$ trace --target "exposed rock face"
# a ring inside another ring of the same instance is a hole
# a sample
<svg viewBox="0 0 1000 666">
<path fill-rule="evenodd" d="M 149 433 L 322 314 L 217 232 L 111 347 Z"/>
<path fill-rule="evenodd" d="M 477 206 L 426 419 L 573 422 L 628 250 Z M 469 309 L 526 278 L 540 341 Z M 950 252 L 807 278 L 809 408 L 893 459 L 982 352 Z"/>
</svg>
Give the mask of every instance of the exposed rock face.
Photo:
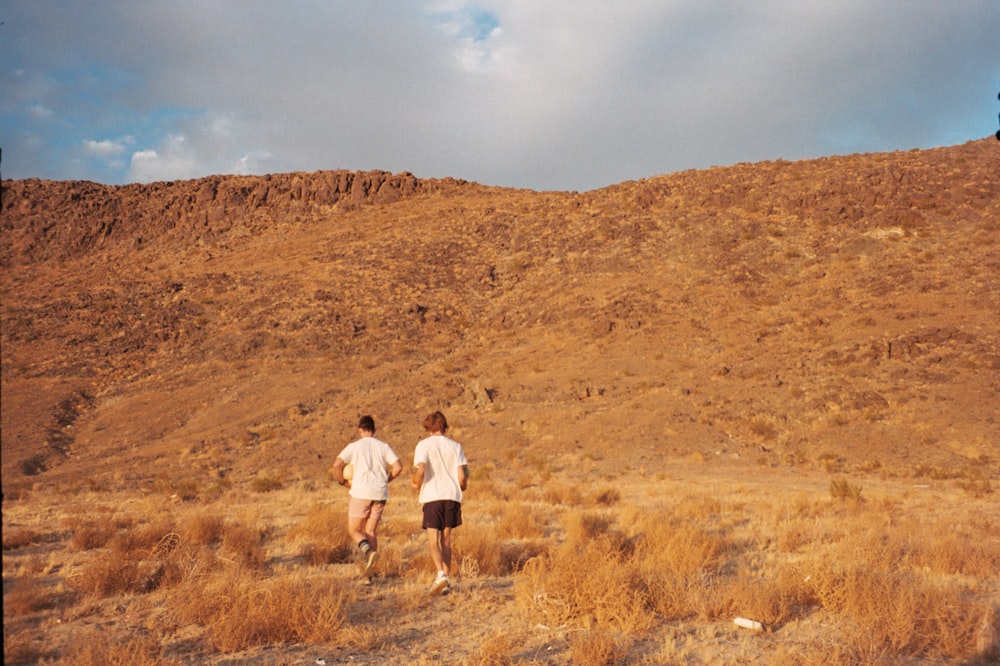
<svg viewBox="0 0 1000 666">
<path fill-rule="evenodd" d="M 2 256 L 3 265 L 74 257 L 97 249 L 108 242 L 155 243 L 212 240 L 233 231 L 255 233 L 277 218 L 311 216 L 337 206 L 341 210 L 368 204 L 391 204 L 415 193 L 422 184 L 409 172 L 395 175 L 382 171 L 361 173 L 340 171 L 305 174 L 284 174 L 259 177 L 214 176 L 192 181 L 159 182 L 150 185 L 106 186 L 88 182 L 17 181 L 5 183 L 3 228 L 6 239 Z"/>
<path fill-rule="evenodd" d="M 81 182 L 3 182 L 2 215 L 3 485 L 118 469 L 117 483 L 141 483 L 151 464 L 196 477 L 250 470 L 268 463 L 306 469 L 330 440 L 348 437 L 358 413 L 374 413 L 387 436 L 413 443 L 425 411 L 444 407 L 482 458 L 503 457 L 512 448 L 593 450 L 622 465 L 675 455 L 740 456 L 756 464 L 823 464 L 893 473 L 925 464 L 947 471 L 974 465 L 996 475 L 1000 380 L 1000 181 L 995 176 L 1000 146 L 993 138 L 950 148 L 805 161 L 749 164 L 662 176 L 584 193 L 519 191 L 403 174 L 334 172 L 212 177 L 189 181 L 113 187 Z M 179 452 L 196 450 L 212 462 L 183 468 L 171 467 Z"/>
</svg>

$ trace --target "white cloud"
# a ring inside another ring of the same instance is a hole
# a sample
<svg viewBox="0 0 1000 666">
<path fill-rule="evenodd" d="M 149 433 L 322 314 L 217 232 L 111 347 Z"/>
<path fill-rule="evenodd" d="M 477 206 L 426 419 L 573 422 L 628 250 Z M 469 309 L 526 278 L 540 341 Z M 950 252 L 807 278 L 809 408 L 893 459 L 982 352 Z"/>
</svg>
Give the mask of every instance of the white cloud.
<svg viewBox="0 0 1000 666">
<path fill-rule="evenodd" d="M 38 132 L 48 152 L 26 176 L 57 177 L 66 171 L 66 146 L 80 147 L 87 137 L 135 135 L 131 164 L 116 175 L 118 181 L 332 168 L 407 170 L 424 177 L 453 176 L 490 184 L 582 190 L 674 170 L 745 161 L 925 147 L 990 135 L 996 130 L 1000 1 L 963 0 L 961 11 L 934 0 L 846 0 L 806 4 L 798 0 L 691 2 L 578 0 L 437 0 L 433 2 L 356 4 L 309 0 L 288 4 L 182 0 L 159 4 L 106 0 L 59 13 L 41 3 L 13 3 L 10 20 L 26 26 L 19 42 L 0 42 L 0 90 L 5 132 L 22 137 Z M 92 156 L 112 145 L 87 145 Z M 26 110 L 37 102 L 35 118 Z"/>
<path fill-rule="evenodd" d="M 226 169 L 225 172 L 234 174 L 243 175 L 261 174 L 267 172 L 275 160 L 275 157 L 266 151 L 254 151 L 241 157 L 230 169 Z"/>
<path fill-rule="evenodd" d="M 29 108 L 29 112 L 30 116 L 37 120 L 46 120 L 50 118 L 54 115 L 54 110 L 40 103 L 34 103 Z"/>
<path fill-rule="evenodd" d="M 187 179 L 203 175 L 195 151 L 183 135 L 171 135 L 161 142 L 159 149 L 145 149 L 133 153 L 129 170 L 129 181 L 147 183 L 157 181 Z"/>
<path fill-rule="evenodd" d="M 126 151 L 128 140 L 121 140 L 115 141 L 106 139 L 98 141 L 88 139 L 83 142 L 83 146 L 86 153 L 91 156 L 105 159 L 114 157 L 120 155 Z"/>
</svg>

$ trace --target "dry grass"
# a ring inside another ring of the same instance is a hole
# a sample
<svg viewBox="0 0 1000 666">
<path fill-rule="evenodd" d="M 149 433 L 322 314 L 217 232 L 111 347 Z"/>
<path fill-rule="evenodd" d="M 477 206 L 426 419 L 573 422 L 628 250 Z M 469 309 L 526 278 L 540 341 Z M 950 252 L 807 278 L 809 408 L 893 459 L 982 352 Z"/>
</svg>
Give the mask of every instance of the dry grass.
<svg viewBox="0 0 1000 666">
<path fill-rule="evenodd" d="M 2 538 L 2 547 L 3 551 L 16 550 L 39 542 L 41 537 L 37 532 L 31 529 L 23 528 L 9 530 L 4 530 Z"/>
<path fill-rule="evenodd" d="M 331 579 L 311 579 L 297 574 L 261 579 L 244 569 L 232 568 L 187 584 L 172 597 L 172 609 L 181 623 L 197 622 L 208 627 L 210 642 L 214 649 L 224 653 L 267 644 L 297 642 L 335 644 L 346 644 L 350 642 L 341 631 L 345 624 L 348 597 L 343 585 Z"/>
<path fill-rule="evenodd" d="M 148 664 L 158 664 L 164 666 L 183 663 L 181 661 L 167 658 L 163 655 L 161 643 L 158 636 L 145 632 L 114 637 L 99 631 L 92 630 L 79 632 L 72 640 L 73 647 L 62 657 L 53 662 L 54 665 L 93 666 L 138 666 Z"/>
<path fill-rule="evenodd" d="M 828 478 L 815 482 L 811 492 L 793 491 L 764 498 L 754 488 L 732 481 L 725 489 L 689 488 L 658 478 L 645 487 L 597 486 L 576 507 L 547 503 L 540 491 L 505 500 L 509 485 L 499 470 L 491 473 L 491 495 L 478 488 L 455 535 L 455 594 L 434 600 L 426 595 L 432 572 L 415 504 L 398 497 L 383 528 L 378 580 L 369 588 L 358 585 L 355 553 L 346 531 L 345 502 L 305 497 L 286 520 L 275 522 L 290 506 L 262 507 L 258 494 L 232 492 L 208 504 L 137 504 L 135 512 L 78 521 L 59 544 L 26 527 L 5 553 L 5 647 L 11 663 L 183 663 L 179 645 L 203 655 L 249 655 L 268 650 L 256 663 L 280 663 L 282 650 L 307 645 L 367 654 L 390 663 L 438 663 L 421 645 L 438 641 L 429 627 L 445 621 L 463 636 L 451 657 L 472 664 L 558 663 L 591 664 L 764 661 L 777 664 L 890 663 L 909 660 L 966 661 L 995 656 L 1000 648 L 996 609 L 1000 604 L 1000 535 L 989 500 L 960 499 L 961 513 L 945 511 L 940 501 L 867 490 L 864 502 L 832 492 Z M 737 615 L 761 622 L 767 640 L 731 625 Z M 98 634 L 73 619 L 105 617 L 110 630 Z M 49 635 L 55 616 L 70 623 L 57 642 Z M 554 476 L 552 497 L 565 495 L 571 483 Z M 195 637 L 179 642 L 175 634 L 183 627 L 200 627 Z"/>
<path fill-rule="evenodd" d="M 301 555 L 310 565 L 322 565 L 349 561 L 354 552 L 354 545 L 346 531 L 346 508 L 339 510 L 324 504 L 314 504 L 308 511 L 304 519 L 295 525 L 289 532 L 289 539 L 301 544 Z"/>
</svg>

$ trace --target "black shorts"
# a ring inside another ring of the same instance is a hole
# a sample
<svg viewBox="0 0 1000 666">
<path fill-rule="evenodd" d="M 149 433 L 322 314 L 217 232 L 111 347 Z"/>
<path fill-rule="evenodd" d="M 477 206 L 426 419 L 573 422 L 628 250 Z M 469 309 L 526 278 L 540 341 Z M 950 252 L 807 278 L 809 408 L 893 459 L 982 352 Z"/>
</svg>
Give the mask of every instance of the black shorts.
<svg viewBox="0 0 1000 666">
<path fill-rule="evenodd" d="M 451 500 L 440 500 L 428 502 L 423 505 L 423 519 L 422 528 L 425 529 L 431 528 L 441 530 L 448 528 L 454 528 L 462 525 L 461 507 L 461 503 Z"/>
</svg>

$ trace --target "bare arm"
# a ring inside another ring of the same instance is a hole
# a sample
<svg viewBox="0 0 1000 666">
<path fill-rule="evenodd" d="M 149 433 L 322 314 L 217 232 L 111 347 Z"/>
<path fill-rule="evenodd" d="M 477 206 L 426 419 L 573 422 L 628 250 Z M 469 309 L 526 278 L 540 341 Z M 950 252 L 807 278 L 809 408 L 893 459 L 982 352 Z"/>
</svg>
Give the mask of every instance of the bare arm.
<svg viewBox="0 0 1000 666">
<path fill-rule="evenodd" d="M 423 483 L 425 472 L 425 463 L 419 463 L 416 468 L 411 478 L 411 484 L 413 488 L 419 490 Z"/>
<path fill-rule="evenodd" d="M 337 456 L 331 469 L 332 472 L 339 485 L 344 486 L 349 486 L 349 481 L 344 478 L 343 472 L 346 462 Z"/>
<path fill-rule="evenodd" d="M 398 460 L 392 464 L 389 470 L 387 482 L 390 482 L 396 478 L 401 474 L 402 470 L 402 463 Z"/>
<path fill-rule="evenodd" d="M 461 465 L 458 470 L 458 478 L 460 487 L 463 491 L 467 489 L 468 477 L 468 465 Z"/>
</svg>

